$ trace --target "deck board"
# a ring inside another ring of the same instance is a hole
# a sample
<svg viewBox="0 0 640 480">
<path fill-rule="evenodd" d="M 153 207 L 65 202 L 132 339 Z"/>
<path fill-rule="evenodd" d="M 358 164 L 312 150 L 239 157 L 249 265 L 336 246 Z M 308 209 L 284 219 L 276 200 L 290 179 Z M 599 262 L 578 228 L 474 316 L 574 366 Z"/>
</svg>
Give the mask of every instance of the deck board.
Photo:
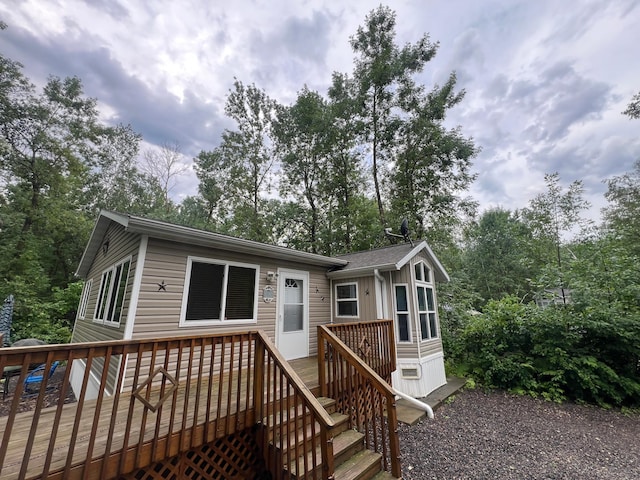
<svg viewBox="0 0 640 480">
<path fill-rule="evenodd" d="M 186 383 L 154 413 L 145 409 L 139 400 L 135 399 L 130 430 L 127 436 L 127 426 L 131 395 L 122 393 L 117 404 L 115 422 L 111 433 L 111 415 L 116 397 L 110 396 L 103 399 L 91 456 L 88 452 L 94 416 L 97 404 L 97 400 L 85 401 L 78 427 L 69 476 L 73 478 L 75 473 L 79 475 L 85 464 L 97 462 L 101 464 L 109 437 L 111 441 L 110 451 L 121 456 L 126 437 L 129 452 L 125 461 L 128 471 L 184 450 L 213 440 L 255 423 L 254 412 L 249 410 L 242 394 L 240 407 L 236 408 L 235 402 L 221 402 L 220 412 L 216 401 L 212 402 L 208 418 L 204 409 L 194 420 L 193 407 L 197 400 L 204 407 L 211 389 L 211 398 L 217 399 L 220 394 L 224 400 L 228 397 L 227 378 L 222 385 L 214 379 L 210 386 L 207 378 L 202 381 L 198 400 L 196 384 L 190 385 L 185 417 Z M 62 415 L 56 435 L 51 434 L 57 407 L 50 407 L 42 410 L 36 428 L 35 438 L 25 478 L 38 478 L 42 473 L 51 438 L 56 438 L 49 473 L 62 478 L 71 444 L 78 404 L 70 403 L 62 406 Z M 0 478 L 10 480 L 19 478 L 26 444 L 32 427 L 34 411 L 21 413 L 16 416 Z M 311 357 L 292 361 L 291 365 L 312 392 L 318 388 L 317 358 Z M 150 443 L 156 437 L 164 440 L 153 459 L 150 451 L 146 452 L 137 464 L 130 459 L 134 445 Z M 0 433 L 5 431 L 7 418 L 0 416 Z M 245 392 L 247 375 L 242 375 L 241 392 Z M 171 424 L 170 413 L 175 399 L 175 416 Z M 118 464 L 113 459 L 109 461 L 110 469 Z M 90 477 L 94 477 L 96 469 L 92 467 Z M 146 422 L 142 421 L 146 410 Z M 89 456 L 94 462 L 86 462 Z M 184 433 L 190 434 L 186 439 Z"/>
</svg>

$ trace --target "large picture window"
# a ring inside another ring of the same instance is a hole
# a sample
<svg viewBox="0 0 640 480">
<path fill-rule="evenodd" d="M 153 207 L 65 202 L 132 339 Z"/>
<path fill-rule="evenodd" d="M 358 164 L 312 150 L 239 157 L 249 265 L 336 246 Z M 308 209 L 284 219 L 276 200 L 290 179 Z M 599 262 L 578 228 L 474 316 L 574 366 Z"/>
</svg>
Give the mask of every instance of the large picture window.
<svg viewBox="0 0 640 480">
<path fill-rule="evenodd" d="M 408 290 L 406 285 L 395 285 L 395 297 L 396 315 L 398 340 L 402 342 L 407 342 L 411 341 L 410 330 L 409 311 Z"/>
<path fill-rule="evenodd" d="M 258 281 L 259 266 L 253 265 L 227 262 L 209 259 L 189 257 L 185 282 L 181 319 L 182 325 L 224 322 L 244 322 L 256 320 Z"/>
<path fill-rule="evenodd" d="M 96 304 L 96 309 L 94 315 L 94 321 L 101 323 L 119 326 L 123 308 L 126 291 L 131 259 L 128 258 L 116 264 L 102 274 L 99 292 Z"/>
<path fill-rule="evenodd" d="M 358 317 L 358 298 L 357 283 L 345 283 L 336 285 L 336 306 L 337 316 L 344 317 Z"/>
</svg>

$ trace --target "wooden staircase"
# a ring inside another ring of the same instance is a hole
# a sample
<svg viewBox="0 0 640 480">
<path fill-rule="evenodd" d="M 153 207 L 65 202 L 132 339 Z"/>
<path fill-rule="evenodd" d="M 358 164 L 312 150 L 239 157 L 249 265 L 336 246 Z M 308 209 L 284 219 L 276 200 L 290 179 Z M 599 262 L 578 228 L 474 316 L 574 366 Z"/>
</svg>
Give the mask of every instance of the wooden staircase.
<svg viewBox="0 0 640 480">
<path fill-rule="evenodd" d="M 392 475 L 382 470 L 382 454 L 366 449 L 364 443 L 364 434 L 349 428 L 347 415 L 336 412 L 336 400 L 324 397 L 316 397 L 321 404 L 334 421 L 336 425 L 333 432 L 334 480 L 361 480 L 374 479 L 378 480 L 393 479 Z M 286 445 L 294 445 L 304 441 L 311 442 L 310 426 L 306 424 L 306 435 L 299 426 L 295 428 L 285 418 L 284 423 L 285 436 L 277 436 L 271 441 L 270 446 L 282 460 L 283 465 L 281 478 L 285 479 L 316 478 L 322 478 L 322 464 L 320 447 L 317 447 L 311 454 L 297 456 L 292 451 L 291 455 Z M 297 441 L 289 440 L 286 435 L 290 435 L 296 437 Z M 315 439 L 319 442 L 319 429 L 316 429 Z"/>
</svg>

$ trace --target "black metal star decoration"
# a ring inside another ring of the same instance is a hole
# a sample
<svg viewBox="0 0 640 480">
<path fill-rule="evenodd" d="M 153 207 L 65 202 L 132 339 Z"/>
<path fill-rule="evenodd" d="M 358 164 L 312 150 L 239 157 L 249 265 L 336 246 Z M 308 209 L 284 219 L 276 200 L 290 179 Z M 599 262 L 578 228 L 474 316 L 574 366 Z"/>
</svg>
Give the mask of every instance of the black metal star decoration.
<svg viewBox="0 0 640 480">
<path fill-rule="evenodd" d="M 166 291 L 167 284 L 166 284 L 164 280 L 160 283 L 157 283 L 158 287 L 159 287 L 158 291 Z"/>
</svg>

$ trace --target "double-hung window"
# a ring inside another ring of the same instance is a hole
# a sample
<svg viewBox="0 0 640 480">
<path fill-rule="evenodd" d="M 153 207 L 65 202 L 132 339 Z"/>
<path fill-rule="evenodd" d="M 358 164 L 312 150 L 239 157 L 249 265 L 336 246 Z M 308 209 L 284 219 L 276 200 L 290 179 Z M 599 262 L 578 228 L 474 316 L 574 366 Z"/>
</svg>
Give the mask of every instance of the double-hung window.
<svg viewBox="0 0 640 480">
<path fill-rule="evenodd" d="M 92 283 L 92 279 L 88 279 L 84 286 L 78 310 L 78 319 L 84 319 L 86 315 L 87 308 L 89 296 L 91 291 Z"/>
<path fill-rule="evenodd" d="M 395 286 L 395 305 L 398 334 L 398 341 L 405 342 L 411 341 L 409 306 L 408 292 L 407 285 L 399 284 Z"/>
<path fill-rule="evenodd" d="M 357 283 L 344 283 L 336 285 L 336 306 L 337 316 L 342 317 L 358 317 L 358 294 Z"/>
<path fill-rule="evenodd" d="M 119 326 L 123 308 L 130 268 L 131 258 L 127 258 L 102 273 L 101 281 L 94 316 L 94 321 L 106 325 Z"/>
<path fill-rule="evenodd" d="M 417 293 L 418 314 L 420 320 L 421 340 L 427 340 L 437 337 L 437 326 L 435 305 L 434 296 L 432 285 L 429 284 L 430 280 L 430 270 L 423 262 L 415 263 L 415 274 Z"/>
<path fill-rule="evenodd" d="M 185 280 L 181 316 L 181 325 L 195 325 L 212 324 L 224 322 L 255 322 L 257 315 L 257 301 L 259 270 L 259 265 L 246 264 L 194 257 L 189 257 L 187 263 L 187 272 Z"/>
</svg>

